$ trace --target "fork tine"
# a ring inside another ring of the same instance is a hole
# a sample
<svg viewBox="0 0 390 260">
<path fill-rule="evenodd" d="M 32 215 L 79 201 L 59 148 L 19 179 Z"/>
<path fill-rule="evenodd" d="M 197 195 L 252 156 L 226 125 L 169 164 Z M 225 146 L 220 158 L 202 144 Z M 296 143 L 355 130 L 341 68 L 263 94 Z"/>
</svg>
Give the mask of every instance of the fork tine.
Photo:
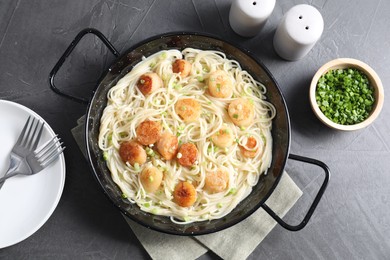
<svg viewBox="0 0 390 260">
<path fill-rule="evenodd" d="M 56 134 L 53 138 L 48 141 L 43 145 L 39 148 L 39 151 L 35 151 L 35 154 L 37 158 L 39 158 L 43 156 L 52 146 L 53 144 L 53 140 L 55 145 L 55 143 L 56 143 L 58 139 L 57 140 L 57 136 Z"/>
<path fill-rule="evenodd" d="M 65 148 L 66 147 L 62 147 L 63 142 L 60 142 L 60 138 L 59 137 L 58 139 L 56 134 L 52 139 L 47 142 L 38 152 L 35 152 L 35 157 L 40 165 L 44 168 L 51 163 L 62 153 Z"/>
<path fill-rule="evenodd" d="M 21 146 L 26 147 L 28 141 L 29 141 L 32 129 L 34 124 L 35 119 L 33 116 L 31 119 L 31 123 L 30 121 L 29 124 L 27 128 L 22 141 Z"/>
<path fill-rule="evenodd" d="M 44 162 L 41 163 L 41 166 L 45 168 L 47 166 L 53 162 L 53 161 L 57 159 L 60 154 L 64 151 L 66 147 L 62 147 L 61 146 L 57 147 L 62 149 L 57 150 L 59 149 L 54 150 L 51 154 L 50 157 L 47 157 Z"/>
<path fill-rule="evenodd" d="M 43 161 L 45 160 L 53 154 L 59 148 L 60 148 L 63 143 L 61 142 L 60 144 L 60 139 L 56 139 L 56 140 L 53 139 L 51 140 L 55 142 L 50 142 L 52 143 L 48 146 L 44 148 L 46 148 L 45 150 L 40 152 L 40 154 L 37 154 L 36 158 L 37 156 L 38 161 Z"/>
<path fill-rule="evenodd" d="M 38 120 L 39 124 L 40 122 L 39 127 L 40 127 L 33 143 L 32 142 L 31 150 L 35 150 L 36 149 L 41 137 L 43 130 L 44 124 L 45 123 Z"/>
<path fill-rule="evenodd" d="M 34 147 L 35 143 L 38 144 L 42 130 L 43 124 L 39 119 L 33 118 L 33 121 L 31 125 L 30 131 L 28 134 L 26 142 L 25 147 L 30 150 L 34 150 L 35 149 Z M 35 127 L 34 125 L 35 122 Z M 34 126 L 34 130 L 33 128 Z M 32 130 L 32 134 L 31 132 Z"/>
<path fill-rule="evenodd" d="M 26 131 L 27 127 L 28 127 L 30 122 L 31 116 L 29 116 L 20 134 L 16 143 L 15 142 L 15 146 L 19 145 L 23 142 L 22 141 L 24 138 Z"/>
</svg>

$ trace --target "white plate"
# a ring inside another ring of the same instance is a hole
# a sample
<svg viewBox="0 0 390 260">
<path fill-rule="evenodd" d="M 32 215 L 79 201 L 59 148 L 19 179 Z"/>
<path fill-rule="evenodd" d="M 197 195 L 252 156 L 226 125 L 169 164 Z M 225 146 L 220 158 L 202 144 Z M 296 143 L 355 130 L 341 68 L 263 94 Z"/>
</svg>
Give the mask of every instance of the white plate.
<svg viewBox="0 0 390 260">
<path fill-rule="evenodd" d="M 0 248 L 2 248 L 13 245 L 27 238 L 37 231 L 48 219 L 51 215 L 59 202 L 63 190 L 65 179 L 65 163 L 64 156 L 62 153 L 59 159 L 37 174 L 30 176 L 16 176 L 7 180 L 0 190 Z M 0 176 L 4 175 L 9 165 L 9 155 L 29 115 L 44 121 L 40 116 L 31 110 L 19 104 L 8 101 L 0 100 Z M 55 133 L 45 121 L 41 140 L 38 147 L 53 137 Z"/>
</svg>

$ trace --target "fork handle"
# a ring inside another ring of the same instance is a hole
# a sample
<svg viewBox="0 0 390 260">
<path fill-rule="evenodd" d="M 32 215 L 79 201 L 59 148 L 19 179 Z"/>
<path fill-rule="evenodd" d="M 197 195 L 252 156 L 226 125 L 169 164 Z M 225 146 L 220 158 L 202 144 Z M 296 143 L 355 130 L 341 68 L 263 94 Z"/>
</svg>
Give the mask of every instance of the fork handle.
<svg viewBox="0 0 390 260">
<path fill-rule="evenodd" d="M 17 175 L 22 173 L 20 172 L 19 171 L 17 166 L 16 169 L 12 171 L 11 170 L 11 169 L 8 171 L 7 172 L 1 179 L 0 177 L 0 189 L 4 183 L 7 179 Z"/>
<path fill-rule="evenodd" d="M 15 172 L 17 171 L 13 172 L 9 173 L 11 174 L 6 174 L 4 177 L 0 178 L 0 186 L 1 184 L 0 188 L 2 185 L 7 179 L 19 174 L 19 172 Z"/>
<path fill-rule="evenodd" d="M 21 163 L 15 160 L 10 160 L 10 164 L 9 168 L 4 176 L 0 178 L 0 188 L 2 187 L 4 183 L 7 179 L 19 174 L 23 174 L 25 172 L 27 173 L 31 171 L 32 170 L 28 168 L 25 163 Z M 25 160 L 24 158 L 23 160 Z"/>
</svg>

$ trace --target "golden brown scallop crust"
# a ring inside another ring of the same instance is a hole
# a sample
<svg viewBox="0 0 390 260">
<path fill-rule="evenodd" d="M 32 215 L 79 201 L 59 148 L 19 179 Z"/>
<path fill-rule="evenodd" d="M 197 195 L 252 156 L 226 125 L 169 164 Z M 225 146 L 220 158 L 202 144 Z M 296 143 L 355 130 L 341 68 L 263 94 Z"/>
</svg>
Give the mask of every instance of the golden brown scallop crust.
<svg viewBox="0 0 390 260">
<path fill-rule="evenodd" d="M 228 186 L 229 180 L 229 176 L 227 172 L 221 169 L 217 169 L 216 171 L 208 172 L 206 173 L 205 184 L 204 188 L 209 194 L 218 193 L 224 191 Z"/>
<path fill-rule="evenodd" d="M 191 67 L 191 63 L 186 60 L 182 59 L 177 59 L 173 62 L 172 67 L 172 71 L 175 73 L 180 73 L 180 74 L 183 78 L 188 76 L 190 74 L 192 66 Z"/>
<path fill-rule="evenodd" d="M 177 154 L 177 159 L 180 165 L 188 167 L 194 165 L 197 160 L 198 154 L 198 150 L 194 143 L 186 143 L 182 145 L 181 146 Z"/>
<path fill-rule="evenodd" d="M 253 158 L 255 157 L 258 150 L 258 148 L 254 150 L 249 150 L 245 148 L 246 147 L 240 145 L 239 147 L 241 152 L 243 156 L 249 158 Z M 248 137 L 248 138 L 245 146 L 250 149 L 251 149 L 255 148 L 257 144 L 257 140 L 252 136 Z"/>
<path fill-rule="evenodd" d="M 165 160 L 172 160 L 176 155 L 178 151 L 178 138 L 174 135 L 168 132 L 164 132 L 158 141 L 156 145 L 157 150 Z"/>
<path fill-rule="evenodd" d="M 181 99 L 176 102 L 175 107 L 175 111 L 181 119 L 185 122 L 193 122 L 197 120 L 200 117 L 201 113 L 201 106 L 195 99 L 191 98 L 187 98 L 185 99 Z"/>
<path fill-rule="evenodd" d="M 163 83 L 161 79 L 158 75 L 158 74 L 150 72 L 151 73 L 146 73 L 140 76 L 140 77 L 137 83 L 137 86 L 139 89 L 145 96 L 150 94 L 157 89 L 161 87 L 162 87 Z"/>
<path fill-rule="evenodd" d="M 119 154 L 122 160 L 122 161 L 127 162 L 134 166 L 135 163 L 142 164 L 146 162 L 146 158 L 147 158 L 146 152 L 141 145 L 137 142 L 132 140 L 133 141 L 128 141 L 121 143 L 119 150 Z"/>
<path fill-rule="evenodd" d="M 183 207 L 187 207 L 192 206 L 195 202 L 197 198 L 197 194 L 194 186 L 189 182 L 185 181 L 186 182 L 179 182 L 175 187 L 173 194 L 174 202 L 180 206 Z"/>
<path fill-rule="evenodd" d="M 136 130 L 137 138 L 138 142 L 144 145 L 148 145 L 156 143 L 161 137 L 162 133 L 162 127 L 160 123 L 155 121 L 151 121 L 147 120 L 139 124 Z"/>
</svg>

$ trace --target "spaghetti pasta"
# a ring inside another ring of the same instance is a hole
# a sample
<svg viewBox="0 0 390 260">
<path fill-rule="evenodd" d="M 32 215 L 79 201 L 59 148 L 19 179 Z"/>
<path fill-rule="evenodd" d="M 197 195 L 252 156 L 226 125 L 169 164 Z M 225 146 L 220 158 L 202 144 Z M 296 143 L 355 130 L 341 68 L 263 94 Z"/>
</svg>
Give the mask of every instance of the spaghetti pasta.
<svg viewBox="0 0 390 260">
<path fill-rule="evenodd" d="M 272 142 L 271 129 L 276 110 L 265 98 L 266 87 L 257 81 L 234 60 L 228 59 L 223 52 L 187 48 L 182 51 L 176 50 L 165 50 L 145 58 L 111 88 L 107 94 L 108 102 L 102 114 L 98 142 L 114 181 L 129 201 L 137 204 L 143 211 L 170 217 L 173 222 L 180 224 L 221 218 L 233 210 L 240 201 L 250 194 L 253 186 L 257 184 L 261 174 L 265 174 L 271 163 L 272 151 Z M 150 122 L 160 125 L 162 129 L 150 143 L 145 141 L 139 146 L 146 151 L 147 158 L 145 163 L 141 160 L 125 161 L 118 152 L 124 143 L 135 142 L 141 137 L 147 138 Z M 141 76 L 155 74 L 161 79 L 161 87 L 139 86 L 140 82 L 145 85 L 154 82 L 147 82 Z M 186 190 L 178 191 L 179 184 L 191 191 L 191 198 L 185 203 L 178 203 L 173 196 L 187 196 Z M 181 59 L 185 61 L 185 72 L 180 73 L 180 63 L 174 62 Z M 141 124 L 144 129 L 136 131 Z M 158 179 L 159 183 L 148 184 Z M 191 160 L 182 157 L 192 156 Z"/>
</svg>

